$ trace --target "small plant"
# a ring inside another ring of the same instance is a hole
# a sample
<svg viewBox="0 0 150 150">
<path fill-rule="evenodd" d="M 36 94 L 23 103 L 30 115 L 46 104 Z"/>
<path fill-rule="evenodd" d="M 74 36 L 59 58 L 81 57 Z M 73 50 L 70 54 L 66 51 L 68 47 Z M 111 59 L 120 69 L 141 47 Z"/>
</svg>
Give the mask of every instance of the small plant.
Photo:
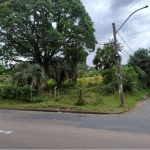
<svg viewBox="0 0 150 150">
<path fill-rule="evenodd" d="M 47 82 L 48 89 L 52 89 L 56 86 L 56 82 L 52 79 L 49 79 Z"/>
<path fill-rule="evenodd" d="M 114 87 L 113 84 L 109 83 L 111 84 L 105 85 L 107 84 L 103 84 L 100 86 L 100 90 L 104 95 L 108 94 L 112 94 L 116 91 L 114 91 Z"/>
<path fill-rule="evenodd" d="M 127 68 L 122 68 L 123 80 L 123 87 L 124 91 L 126 91 L 130 93 L 131 93 L 136 90 L 138 89 L 138 75 L 133 68 L 134 67 L 125 67 Z"/>
<path fill-rule="evenodd" d="M 77 82 L 78 87 L 82 87 L 80 88 L 86 87 L 88 83 L 86 78 L 79 78 L 77 81 Z"/>
<path fill-rule="evenodd" d="M 36 97 L 33 97 L 31 101 L 30 99 L 30 102 L 35 103 L 37 103 L 49 101 L 49 98 L 47 97 L 40 96 Z"/>
<path fill-rule="evenodd" d="M 79 96 L 77 102 L 74 104 L 77 106 L 81 106 L 85 105 L 85 100 L 83 99 L 82 90 L 83 89 L 80 89 L 79 94 Z"/>
<path fill-rule="evenodd" d="M 37 94 L 35 90 L 30 88 L 31 87 L 27 85 L 23 87 L 13 86 L 1 86 L 0 91 L 0 95 L 1 99 L 19 99 L 24 100 L 24 99 L 26 100 L 31 98 L 31 91 L 33 96 Z"/>
<path fill-rule="evenodd" d="M 75 104 L 77 106 L 81 106 L 85 105 L 85 100 L 81 97 L 80 96 Z"/>
<path fill-rule="evenodd" d="M 66 88 L 70 88 L 75 86 L 75 85 L 74 81 L 73 83 L 71 79 L 69 79 L 65 80 L 62 84 L 62 87 Z"/>
</svg>

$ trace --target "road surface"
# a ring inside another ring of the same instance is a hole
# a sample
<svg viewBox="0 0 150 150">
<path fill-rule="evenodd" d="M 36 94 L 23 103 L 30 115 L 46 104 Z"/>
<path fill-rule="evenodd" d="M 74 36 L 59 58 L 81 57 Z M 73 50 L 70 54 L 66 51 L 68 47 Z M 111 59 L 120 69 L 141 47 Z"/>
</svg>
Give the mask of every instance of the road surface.
<svg viewBox="0 0 150 150">
<path fill-rule="evenodd" d="M 127 113 L 119 115 L 106 115 L 84 114 L 77 114 L 65 113 L 57 112 L 59 113 L 45 112 L 21 111 L 13 110 L 0 110 L 0 149 L 110 149 L 108 148 L 115 149 L 150 149 L 150 99 L 149 99 L 142 102 L 139 106 L 137 110 Z"/>
</svg>

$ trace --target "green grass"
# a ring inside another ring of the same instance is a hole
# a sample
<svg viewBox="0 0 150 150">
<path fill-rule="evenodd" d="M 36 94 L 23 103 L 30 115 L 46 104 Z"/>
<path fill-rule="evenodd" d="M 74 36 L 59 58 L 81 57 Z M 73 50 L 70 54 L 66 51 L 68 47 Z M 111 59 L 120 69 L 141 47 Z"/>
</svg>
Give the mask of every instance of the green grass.
<svg viewBox="0 0 150 150">
<path fill-rule="evenodd" d="M 75 106 L 76 101 L 77 102 L 79 94 L 79 89 L 81 88 L 60 89 L 60 93 L 59 98 L 60 99 L 54 100 L 53 92 L 51 98 L 48 93 L 49 92 L 43 92 L 40 97 L 34 98 L 34 100 L 38 99 L 40 101 L 37 103 L 31 103 L 18 100 L 0 100 L 0 108 L 15 109 L 22 109 L 49 110 L 53 109 L 58 110 L 71 110 L 82 111 L 99 112 L 103 113 L 118 112 L 125 112 L 134 108 L 138 101 L 149 94 L 149 91 L 140 91 L 132 93 L 125 93 L 124 95 L 125 103 L 125 107 L 120 107 L 119 93 L 116 93 L 112 95 L 105 95 L 105 96 L 98 92 L 97 88 L 95 87 L 88 87 L 90 88 L 86 88 L 82 89 L 82 97 L 86 103 L 84 106 Z"/>
</svg>

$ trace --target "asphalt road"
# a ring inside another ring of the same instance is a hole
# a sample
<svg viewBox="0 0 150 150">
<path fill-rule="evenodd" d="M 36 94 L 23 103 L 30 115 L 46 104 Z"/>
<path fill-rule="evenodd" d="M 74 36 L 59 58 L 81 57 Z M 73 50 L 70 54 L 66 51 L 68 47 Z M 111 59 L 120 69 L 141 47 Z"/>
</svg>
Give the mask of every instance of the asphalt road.
<svg viewBox="0 0 150 150">
<path fill-rule="evenodd" d="M 13 110 L 0 110 L 0 149 L 110 149 L 108 148 L 115 149 L 150 149 L 150 99 L 149 99 L 142 102 L 136 110 L 125 114 L 117 115 L 105 115 L 83 114 L 77 114 L 65 113 L 57 112 L 59 113 L 45 112 L 19 111 Z"/>
</svg>

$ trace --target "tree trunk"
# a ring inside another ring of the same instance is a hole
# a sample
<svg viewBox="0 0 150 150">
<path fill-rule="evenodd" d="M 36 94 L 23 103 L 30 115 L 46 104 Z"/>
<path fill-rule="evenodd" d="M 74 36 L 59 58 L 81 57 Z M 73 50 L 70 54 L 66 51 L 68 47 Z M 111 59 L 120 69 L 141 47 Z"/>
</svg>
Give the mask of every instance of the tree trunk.
<svg viewBox="0 0 150 150">
<path fill-rule="evenodd" d="M 77 81 L 77 64 L 73 64 L 72 73 L 72 80 L 76 85 Z"/>
</svg>

